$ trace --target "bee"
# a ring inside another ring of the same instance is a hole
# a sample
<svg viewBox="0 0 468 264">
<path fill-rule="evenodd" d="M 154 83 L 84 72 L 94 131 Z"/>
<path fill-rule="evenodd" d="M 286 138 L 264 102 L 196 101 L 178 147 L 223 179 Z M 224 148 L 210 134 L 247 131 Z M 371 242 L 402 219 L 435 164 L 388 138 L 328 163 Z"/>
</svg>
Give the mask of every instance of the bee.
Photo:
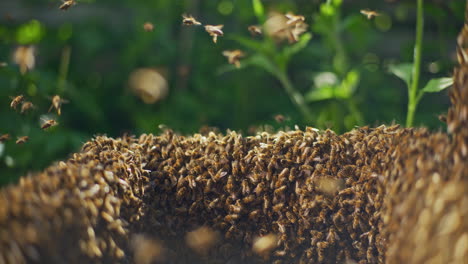
<svg viewBox="0 0 468 264">
<path fill-rule="evenodd" d="M 245 54 L 243 51 L 236 49 L 238 50 L 227 50 L 222 53 L 225 57 L 227 57 L 229 63 L 234 65 L 237 67 L 235 68 L 240 68 L 241 64 L 240 63 L 240 58 L 242 58 L 246 55 Z"/>
<path fill-rule="evenodd" d="M 154 29 L 154 25 L 152 23 L 148 22 L 147 22 L 143 24 L 143 29 L 147 32 L 152 32 Z"/>
<path fill-rule="evenodd" d="M 250 211 L 248 218 L 248 219 L 252 221 L 256 221 L 258 218 L 261 212 L 259 211 L 261 210 L 255 210 L 251 212 Z"/>
<path fill-rule="evenodd" d="M 63 1 L 62 5 L 60 5 L 59 9 L 62 10 L 66 11 L 67 10 L 71 7 L 75 5 L 76 5 L 76 0 L 65 0 L 67 1 Z"/>
<path fill-rule="evenodd" d="M 217 43 L 217 37 L 219 36 L 223 36 L 224 34 L 222 30 L 222 29 L 224 25 L 207 25 L 206 24 L 205 29 L 209 34 L 209 35 L 213 37 L 213 42 L 216 43 Z"/>
<path fill-rule="evenodd" d="M 6 141 L 10 139 L 10 135 L 8 134 L 4 134 L 0 136 L 0 143 L 4 143 Z"/>
<path fill-rule="evenodd" d="M 188 15 L 184 14 L 182 15 L 183 19 L 183 25 L 190 26 L 194 25 L 199 26 L 197 25 L 202 25 L 202 23 L 201 23 L 195 19 L 192 15 Z"/>
<path fill-rule="evenodd" d="M 284 185 L 280 187 L 276 189 L 275 188 L 274 194 L 276 195 L 280 195 L 284 194 L 287 188 L 287 187 L 288 186 Z"/>
<path fill-rule="evenodd" d="M 4 62 L 0 62 L 0 68 L 8 66 L 8 63 Z"/>
<path fill-rule="evenodd" d="M 273 211 L 278 213 L 279 212 L 284 208 L 284 203 L 279 203 L 273 206 Z"/>
<path fill-rule="evenodd" d="M 30 102 L 26 102 L 28 101 L 22 103 L 22 104 L 20 113 L 22 114 L 34 108 L 34 105 Z"/>
<path fill-rule="evenodd" d="M 67 103 L 68 101 L 63 99 L 58 95 L 54 95 L 51 100 L 52 102 L 52 103 L 48 111 L 49 112 L 53 109 L 55 108 L 57 112 L 58 115 L 61 115 L 61 107 L 63 103 Z"/>
<path fill-rule="evenodd" d="M 292 13 L 288 13 L 285 15 L 288 20 L 286 23 L 286 25 L 291 26 L 295 26 L 295 25 L 303 23 L 305 21 L 305 17 L 301 15 L 295 15 Z"/>
<path fill-rule="evenodd" d="M 26 143 L 29 139 L 29 137 L 27 136 L 21 136 L 23 137 L 18 137 L 18 138 L 16 142 L 16 144 L 22 144 Z"/>
<path fill-rule="evenodd" d="M 15 97 L 14 97 L 10 104 L 10 107 L 15 110 L 16 110 L 17 106 L 24 100 L 24 96 L 23 95 L 19 95 Z"/>
<path fill-rule="evenodd" d="M 280 114 L 278 114 L 274 116 L 275 121 L 280 124 L 286 121 L 287 119 L 284 115 Z"/>
<path fill-rule="evenodd" d="M 50 127 L 58 125 L 58 121 L 57 123 L 56 120 L 52 119 L 48 120 L 43 119 L 43 124 L 41 125 L 41 129 L 45 130 L 46 129 L 50 128 Z"/>
<path fill-rule="evenodd" d="M 255 202 L 255 195 L 252 194 L 252 195 L 247 196 L 243 198 L 242 202 L 245 204 L 248 204 L 253 202 L 254 200 Z"/>
<path fill-rule="evenodd" d="M 258 36 L 262 35 L 262 28 L 261 30 L 260 26 L 254 25 L 252 25 L 248 27 L 248 29 L 252 36 Z"/>
<path fill-rule="evenodd" d="M 231 214 L 229 215 L 228 215 L 223 219 L 227 222 L 233 223 L 234 222 L 240 218 L 240 215 L 238 214 Z"/>
<path fill-rule="evenodd" d="M 438 118 L 441 122 L 446 123 L 447 123 L 447 115 L 443 114 L 439 114 L 441 115 L 438 115 Z"/>
<path fill-rule="evenodd" d="M 15 64 L 19 65 L 20 70 L 21 74 L 25 74 L 28 70 L 32 70 L 34 68 L 35 64 L 35 47 L 33 46 L 18 46 L 14 52 L 13 59 L 15 62 Z"/>
<path fill-rule="evenodd" d="M 273 234 L 270 234 L 254 239 L 253 247 L 252 250 L 256 253 L 262 255 L 266 254 L 273 250 L 277 245 L 278 239 L 277 235 Z"/>
<path fill-rule="evenodd" d="M 369 9 L 363 9 L 365 10 L 360 10 L 360 13 L 366 16 L 369 20 L 373 18 L 373 17 L 380 16 L 381 14 L 375 11 L 373 11 Z"/>
</svg>

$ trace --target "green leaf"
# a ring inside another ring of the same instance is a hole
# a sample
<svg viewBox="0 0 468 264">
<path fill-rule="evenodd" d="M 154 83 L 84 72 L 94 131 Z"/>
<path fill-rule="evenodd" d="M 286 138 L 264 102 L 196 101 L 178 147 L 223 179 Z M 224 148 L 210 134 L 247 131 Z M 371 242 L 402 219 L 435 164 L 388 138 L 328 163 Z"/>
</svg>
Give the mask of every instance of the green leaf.
<svg viewBox="0 0 468 264">
<path fill-rule="evenodd" d="M 403 64 L 391 65 L 390 64 L 389 71 L 404 81 L 408 86 L 409 88 L 411 81 L 413 65 L 412 63 L 401 63 Z"/>
<path fill-rule="evenodd" d="M 245 37 L 239 36 L 233 36 L 235 37 L 230 37 L 234 40 L 245 47 L 249 48 L 255 51 L 260 52 L 266 49 L 266 46 L 262 42 Z"/>
<path fill-rule="evenodd" d="M 441 91 L 449 87 L 453 84 L 453 78 L 446 77 L 442 77 L 444 78 L 431 79 L 422 90 L 424 92 L 433 93 Z"/>
<path fill-rule="evenodd" d="M 45 33 L 45 29 L 44 27 L 39 21 L 35 20 L 31 20 L 31 21 L 27 23 L 20 26 L 16 33 L 16 38 L 17 42 L 23 45 L 27 44 L 31 44 L 40 42 Z"/>
<path fill-rule="evenodd" d="M 348 72 L 348 73 L 345 78 L 340 84 L 337 89 L 336 88 L 335 94 L 337 98 L 347 99 L 351 98 L 351 97 L 357 86 L 359 82 L 360 78 L 360 76 L 358 72 L 353 70 L 353 71 Z"/>
<path fill-rule="evenodd" d="M 254 13 L 257 17 L 259 20 L 259 21 L 263 23 L 265 18 L 265 14 L 264 7 L 261 1 L 262 0 L 252 0 L 252 2 Z"/>
<path fill-rule="evenodd" d="M 295 54 L 299 52 L 305 48 L 312 38 L 312 34 L 310 33 L 304 33 L 300 38 L 298 42 L 293 44 L 294 45 L 286 46 L 283 50 L 283 56 L 284 56 L 289 60 L 290 57 Z"/>
<path fill-rule="evenodd" d="M 305 99 L 310 102 L 314 102 L 326 100 L 331 99 L 335 97 L 334 94 L 335 87 L 331 85 L 326 85 L 319 88 L 314 88 L 309 92 L 305 95 Z"/>
</svg>

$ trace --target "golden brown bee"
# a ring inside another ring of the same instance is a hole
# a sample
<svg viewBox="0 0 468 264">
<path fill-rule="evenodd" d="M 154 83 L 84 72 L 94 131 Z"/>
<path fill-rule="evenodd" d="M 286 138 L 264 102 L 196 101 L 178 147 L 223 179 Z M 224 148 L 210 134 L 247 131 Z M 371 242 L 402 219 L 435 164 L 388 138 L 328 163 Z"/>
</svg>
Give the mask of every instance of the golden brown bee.
<svg viewBox="0 0 468 264">
<path fill-rule="evenodd" d="M 189 26 L 196 25 L 200 25 L 203 23 L 201 23 L 195 19 L 192 15 L 188 15 L 184 14 L 182 15 L 183 19 L 183 25 Z"/>
<path fill-rule="evenodd" d="M 223 219 L 227 222 L 232 222 L 230 223 L 234 222 L 240 218 L 240 215 L 238 214 L 232 214 L 228 215 Z"/>
<path fill-rule="evenodd" d="M 22 103 L 24 104 L 22 104 L 20 113 L 22 114 L 34 108 L 34 105 L 30 102 L 26 102 L 28 101 L 24 102 Z"/>
<path fill-rule="evenodd" d="M 286 23 L 286 25 L 291 26 L 293 26 L 297 24 L 303 23 L 305 21 L 305 17 L 301 15 L 295 15 L 292 13 L 288 13 L 285 15 L 288 20 Z"/>
<path fill-rule="evenodd" d="M 76 5 L 76 0 L 65 0 L 67 1 L 63 1 L 62 5 L 58 8 L 61 10 L 65 10 L 64 11 L 69 9 L 71 7 L 75 5 Z"/>
<path fill-rule="evenodd" d="M 375 11 L 373 11 L 369 9 L 363 9 L 365 10 L 360 10 L 360 13 L 366 16 L 368 20 L 369 19 L 372 19 L 373 17 L 380 16 L 381 14 Z"/>
<path fill-rule="evenodd" d="M 15 97 L 14 97 L 10 104 L 10 107 L 14 109 L 15 111 L 17 107 L 24 99 L 24 96 L 23 95 L 19 95 Z"/>
<path fill-rule="evenodd" d="M 19 137 L 16 142 L 16 144 L 22 144 L 26 143 L 29 139 L 29 137 L 27 136 L 21 136 L 23 137 Z"/>
<path fill-rule="evenodd" d="M 250 211 L 248 218 L 248 219 L 252 221 L 256 221 L 258 218 L 260 214 L 260 210 L 255 210 L 251 212 Z"/>
<path fill-rule="evenodd" d="M 279 212 L 284 208 L 284 203 L 277 203 L 279 204 L 275 204 L 273 207 L 273 211 L 278 213 Z"/>
<path fill-rule="evenodd" d="M 0 143 L 4 143 L 6 141 L 10 139 L 10 135 L 8 134 L 4 134 L 0 136 Z"/>
<path fill-rule="evenodd" d="M 58 121 L 57 123 L 56 120 L 52 119 L 48 120 L 44 120 L 43 118 L 43 124 L 41 125 L 41 129 L 45 130 L 46 129 L 50 128 L 50 127 L 58 125 Z"/>
<path fill-rule="evenodd" d="M 223 36 L 224 34 L 222 30 L 222 29 L 224 25 L 207 25 L 206 24 L 205 29 L 209 34 L 209 35 L 213 37 L 213 42 L 216 43 L 217 43 L 217 37 L 219 36 Z"/>
<path fill-rule="evenodd" d="M 148 22 L 147 22 L 143 24 L 143 29 L 147 32 L 152 32 L 154 29 L 154 25 L 152 23 Z"/>
<path fill-rule="evenodd" d="M 261 30 L 260 26 L 252 25 L 248 27 L 248 29 L 252 36 L 258 36 L 262 35 L 262 28 Z"/>
<path fill-rule="evenodd" d="M 52 102 L 52 103 L 48 111 L 49 112 L 53 109 L 55 108 L 57 112 L 58 115 L 61 115 L 61 107 L 63 103 L 67 103 L 68 101 L 63 99 L 58 95 L 54 95 L 51 100 Z"/>
<path fill-rule="evenodd" d="M 242 201 L 244 204 L 248 204 L 253 202 L 254 200 L 255 202 L 255 195 L 249 195 L 245 197 L 244 197 Z"/>
<path fill-rule="evenodd" d="M 240 68 L 240 58 L 242 58 L 246 55 L 245 54 L 243 51 L 239 50 L 227 50 L 222 52 L 223 55 L 228 58 L 228 62 L 236 66 L 236 68 Z"/>
</svg>

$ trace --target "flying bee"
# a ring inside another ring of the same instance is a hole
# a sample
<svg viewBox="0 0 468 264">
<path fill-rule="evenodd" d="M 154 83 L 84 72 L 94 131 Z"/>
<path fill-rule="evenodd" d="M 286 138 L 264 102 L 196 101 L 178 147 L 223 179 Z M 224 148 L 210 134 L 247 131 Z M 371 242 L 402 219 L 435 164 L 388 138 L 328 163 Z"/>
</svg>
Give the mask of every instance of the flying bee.
<svg viewBox="0 0 468 264">
<path fill-rule="evenodd" d="M 58 121 L 57 123 L 56 120 L 52 119 L 48 120 L 43 119 L 43 122 L 41 126 L 41 129 L 45 130 L 46 129 L 50 128 L 50 127 L 58 125 Z"/>
<path fill-rule="evenodd" d="M 10 135 L 8 134 L 4 134 L 0 136 L 0 143 L 4 143 L 6 141 L 10 139 Z"/>
<path fill-rule="evenodd" d="M 213 37 L 213 42 L 216 43 L 217 43 L 217 37 L 219 36 L 223 36 L 224 34 L 222 30 L 222 29 L 224 25 L 207 25 L 206 24 L 205 29 L 209 34 L 209 35 Z"/>
<path fill-rule="evenodd" d="M 373 17 L 380 16 L 381 14 L 375 11 L 373 11 L 369 9 L 364 9 L 366 10 L 360 10 L 360 13 L 366 16 L 369 20 L 373 18 Z"/>
<path fill-rule="evenodd" d="M 154 25 L 152 23 L 148 22 L 147 22 L 143 24 L 143 27 L 144 31 L 148 32 L 152 32 L 154 29 Z"/>
<path fill-rule="evenodd" d="M 248 29 L 252 36 L 258 36 L 262 35 L 262 30 L 260 26 L 254 25 L 252 25 L 248 27 Z"/>
<path fill-rule="evenodd" d="M 62 5 L 60 5 L 59 9 L 62 10 L 66 11 L 67 10 L 71 7 L 75 5 L 76 5 L 76 0 L 65 0 L 67 1 L 63 1 Z"/>
<path fill-rule="evenodd" d="M 23 137 L 18 137 L 18 138 L 16 142 L 16 144 L 22 144 L 26 143 L 29 139 L 29 137 L 27 136 L 21 136 Z"/>
<path fill-rule="evenodd" d="M 61 115 L 61 107 L 63 103 L 68 103 L 68 101 L 63 99 L 58 95 L 54 95 L 51 100 L 52 102 L 52 103 L 48 111 L 49 113 L 52 109 L 56 108 L 54 109 L 56 110 L 58 115 Z"/>
<path fill-rule="evenodd" d="M 183 18 L 183 25 L 190 26 L 195 25 L 197 26 L 203 24 L 201 23 L 195 19 L 192 15 L 183 14 L 182 16 Z"/>
<path fill-rule="evenodd" d="M 14 109 L 15 111 L 17 107 L 24 99 L 24 96 L 23 95 L 19 95 L 15 97 L 14 97 L 10 104 L 10 107 Z"/>
<path fill-rule="evenodd" d="M 34 108 L 34 105 L 30 102 L 26 101 L 22 103 L 21 109 L 20 113 L 22 114 Z"/>
<path fill-rule="evenodd" d="M 228 62 L 236 66 L 236 68 L 240 68 L 240 58 L 244 57 L 245 55 L 246 54 L 242 51 L 237 49 L 238 50 L 229 50 L 223 51 L 223 55 L 228 58 Z"/>
<path fill-rule="evenodd" d="M 305 17 L 301 15 L 295 15 L 292 13 L 288 13 L 285 15 L 288 20 L 286 23 L 286 25 L 290 26 L 294 26 L 294 25 L 303 23 L 305 21 Z"/>
<path fill-rule="evenodd" d="M 278 114 L 274 116 L 275 121 L 280 124 L 286 121 L 286 120 L 290 120 L 288 119 L 283 115 L 282 114 Z"/>
</svg>

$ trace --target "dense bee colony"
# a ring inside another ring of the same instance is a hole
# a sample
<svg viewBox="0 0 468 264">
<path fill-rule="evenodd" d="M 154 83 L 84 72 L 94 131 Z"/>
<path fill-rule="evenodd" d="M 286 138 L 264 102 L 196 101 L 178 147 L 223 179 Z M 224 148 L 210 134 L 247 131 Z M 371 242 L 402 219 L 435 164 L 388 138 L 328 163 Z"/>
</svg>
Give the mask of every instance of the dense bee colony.
<svg viewBox="0 0 468 264">
<path fill-rule="evenodd" d="M 449 110 L 447 118 L 448 133 L 431 133 L 424 129 L 405 129 L 398 126 L 362 127 L 342 135 L 310 128 L 272 134 L 264 132 L 248 138 L 230 130 L 225 134 L 210 133 L 182 136 L 168 130 L 159 135 L 142 135 L 138 138 L 126 136 L 116 139 L 100 136 L 86 143 L 80 152 L 40 173 L 21 178 L 19 184 L 2 189 L 0 193 L 0 263 L 348 263 L 466 263 L 468 259 L 468 66 L 466 38 L 468 31 L 466 25 L 458 41 L 459 66 L 454 73 L 454 86 L 450 93 L 453 106 Z"/>
</svg>

